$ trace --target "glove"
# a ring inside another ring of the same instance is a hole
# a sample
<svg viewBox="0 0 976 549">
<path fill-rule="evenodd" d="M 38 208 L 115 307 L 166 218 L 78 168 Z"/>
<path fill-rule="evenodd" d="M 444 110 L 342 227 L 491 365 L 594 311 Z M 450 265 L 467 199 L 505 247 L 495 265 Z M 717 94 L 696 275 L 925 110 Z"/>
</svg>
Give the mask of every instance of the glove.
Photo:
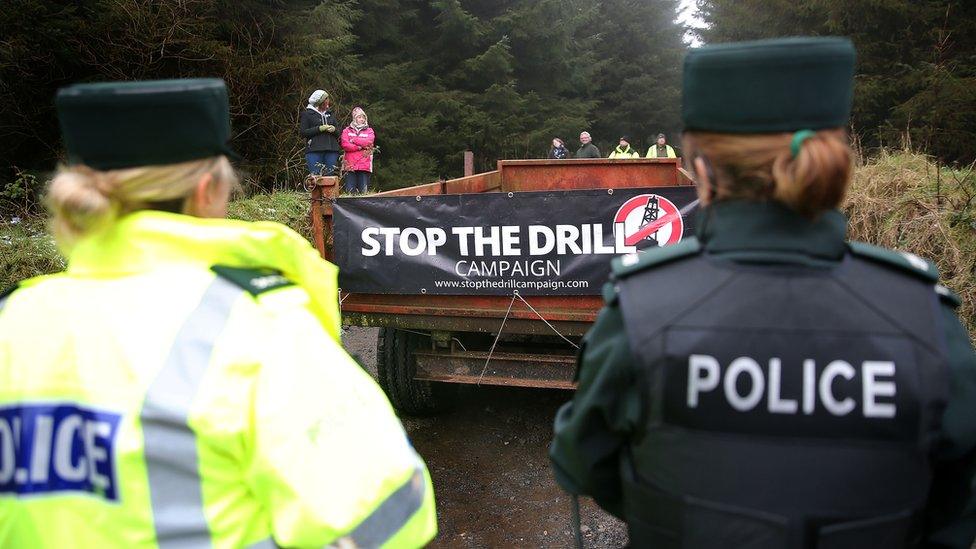
<svg viewBox="0 0 976 549">
<path fill-rule="evenodd" d="M 335 132 L 336 128 L 334 125 L 325 125 L 324 127 L 326 132 L 332 133 Z"/>
</svg>

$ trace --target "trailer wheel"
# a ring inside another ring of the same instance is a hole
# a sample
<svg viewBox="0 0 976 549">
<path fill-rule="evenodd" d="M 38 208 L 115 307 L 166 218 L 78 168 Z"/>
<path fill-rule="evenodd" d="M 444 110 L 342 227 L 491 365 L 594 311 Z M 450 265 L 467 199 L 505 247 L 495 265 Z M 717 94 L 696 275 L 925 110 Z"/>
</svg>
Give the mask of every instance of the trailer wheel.
<svg viewBox="0 0 976 549">
<path fill-rule="evenodd" d="M 429 415 L 447 410 L 452 406 L 457 388 L 448 384 L 413 379 L 416 369 L 412 351 L 423 343 L 424 337 L 394 328 L 380 328 L 377 344 L 377 362 L 378 382 L 387 395 L 393 406 L 400 412 L 407 415 Z"/>
</svg>

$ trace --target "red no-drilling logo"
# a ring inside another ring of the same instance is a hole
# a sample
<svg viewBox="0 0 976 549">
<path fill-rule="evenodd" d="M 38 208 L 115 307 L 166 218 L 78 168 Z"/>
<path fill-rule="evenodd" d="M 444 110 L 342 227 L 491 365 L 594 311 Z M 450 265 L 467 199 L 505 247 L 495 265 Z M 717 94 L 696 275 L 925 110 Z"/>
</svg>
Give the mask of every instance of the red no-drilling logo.
<svg viewBox="0 0 976 549">
<path fill-rule="evenodd" d="M 653 194 L 643 194 L 634 197 L 625 202 L 618 210 L 614 218 L 614 231 L 622 224 L 625 236 L 625 245 L 634 246 L 646 239 L 660 246 L 675 244 L 681 240 L 684 228 L 681 214 L 677 207 L 669 200 L 659 195 Z"/>
</svg>

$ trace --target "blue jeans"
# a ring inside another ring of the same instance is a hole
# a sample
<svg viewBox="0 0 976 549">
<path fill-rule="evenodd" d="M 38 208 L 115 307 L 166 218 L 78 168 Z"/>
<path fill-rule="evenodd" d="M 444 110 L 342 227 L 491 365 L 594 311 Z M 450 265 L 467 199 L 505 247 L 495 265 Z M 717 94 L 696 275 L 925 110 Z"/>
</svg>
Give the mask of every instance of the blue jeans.
<svg viewBox="0 0 976 549">
<path fill-rule="evenodd" d="M 353 171 L 346 173 L 343 187 L 345 192 L 350 194 L 354 193 L 358 194 L 362 194 L 366 193 L 370 179 L 371 173 L 366 171 Z"/>
<path fill-rule="evenodd" d="M 311 151 L 306 153 L 306 157 L 309 173 L 316 175 L 324 175 L 329 176 L 334 175 L 337 170 L 337 166 L 340 152 L 336 151 Z"/>
</svg>

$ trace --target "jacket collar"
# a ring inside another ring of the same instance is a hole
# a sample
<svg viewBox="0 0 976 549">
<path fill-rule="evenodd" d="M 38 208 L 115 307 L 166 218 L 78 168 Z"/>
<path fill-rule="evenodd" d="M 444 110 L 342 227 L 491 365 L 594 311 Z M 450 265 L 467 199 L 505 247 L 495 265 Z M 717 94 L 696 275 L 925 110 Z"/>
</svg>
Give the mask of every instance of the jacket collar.
<svg viewBox="0 0 976 549">
<path fill-rule="evenodd" d="M 312 311 L 335 338 L 338 332 L 337 281 L 338 268 L 323 259 L 307 240 L 281 224 L 269 222 L 247 222 L 223 219 L 206 219 L 149 210 L 129 214 L 106 228 L 82 239 L 68 252 L 68 276 L 107 278 L 139 273 L 170 266 L 188 265 L 204 269 L 217 265 L 245 268 L 274 268 L 307 291 Z"/>
<path fill-rule="evenodd" d="M 809 220 L 776 201 L 757 202 L 737 200 L 718 202 L 702 209 L 697 224 L 698 237 L 708 252 L 718 254 L 746 252 L 785 254 L 799 254 L 822 260 L 839 261 L 846 252 L 846 217 L 838 210 L 827 211 L 814 220 Z"/>
</svg>

